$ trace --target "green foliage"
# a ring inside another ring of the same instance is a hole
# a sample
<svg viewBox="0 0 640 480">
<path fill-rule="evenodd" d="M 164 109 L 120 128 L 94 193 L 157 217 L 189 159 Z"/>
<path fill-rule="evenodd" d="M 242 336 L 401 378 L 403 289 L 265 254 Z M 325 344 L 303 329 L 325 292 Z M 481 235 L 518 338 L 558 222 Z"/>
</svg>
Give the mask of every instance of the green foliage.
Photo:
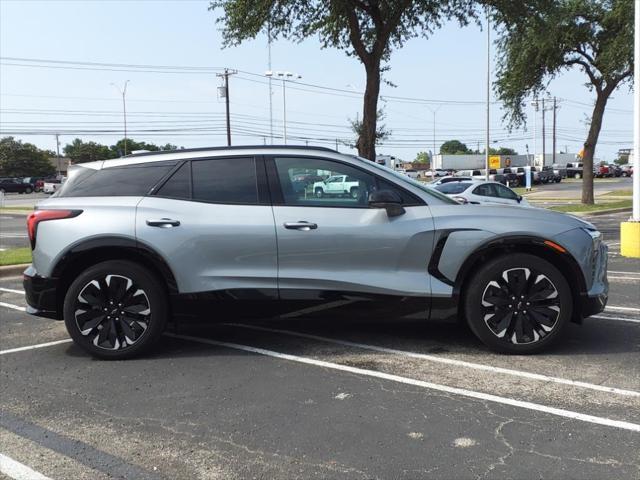
<svg viewBox="0 0 640 480">
<path fill-rule="evenodd" d="M 430 156 L 427 152 L 421 151 L 416 156 L 414 163 L 421 163 L 429 165 L 430 163 Z"/>
<path fill-rule="evenodd" d="M 34 145 L 29 143 L 24 143 L 11 137 L 5 137 L 0 140 L 0 176 L 15 177 L 38 176 L 47 176 L 55 173 L 55 168 L 49 159 L 48 153 L 39 149 Z"/>
<path fill-rule="evenodd" d="M 71 144 L 68 144 L 62 149 L 66 157 L 70 158 L 73 163 L 82 163 L 100 160 L 104 160 L 118 157 L 116 156 L 108 146 L 102 145 L 92 141 L 84 142 L 80 139 L 76 137 Z"/>
<path fill-rule="evenodd" d="M 491 148 L 489 149 L 490 153 L 496 155 L 513 156 L 519 154 L 514 149 L 506 147 L 501 147 L 497 149 L 496 148 L 495 153 L 491 153 L 493 149 Z"/>
<path fill-rule="evenodd" d="M 623 82 L 631 79 L 633 62 L 633 0 L 524 0 L 515 2 L 511 0 L 490 0 L 496 20 L 500 26 L 500 37 L 497 43 L 498 72 L 495 87 L 498 97 L 505 103 L 506 111 L 505 116 L 511 126 L 520 126 L 525 118 L 523 109 L 526 97 L 541 93 L 547 86 L 548 81 L 568 69 L 576 67 L 585 73 L 589 81 L 586 87 L 599 93 L 608 91 L 609 94 Z"/>
<path fill-rule="evenodd" d="M 463 143 L 458 140 L 450 140 L 443 143 L 440 148 L 440 153 L 444 155 L 445 154 L 450 154 L 454 155 L 475 153 L 468 148 L 466 144 Z"/>
<path fill-rule="evenodd" d="M 401 48 L 407 40 L 420 36 L 427 37 L 447 19 L 455 18 L 462 24 L 475 14 L 475 0 L 213 0 L 210 4 L 210 10 L 221 10 L 223 14 L 216 19 L 223 25 L 224 46 L 234 46 L 265 32 L 272 38 L 284 38 L 299 42 L 310 37 L 319 40 L 323 48 L 330 47 L 345 51 L 347 55 L 355 57 L 363 64 L 366 72 L 366 82 L 362 121 L 358 129 L 359 138 L 356 143 L 360 156 L 375 160 L 375 146 L 380 137 L 376 116 L 378 111 L 377 105 L 380 91 L 381 73 L 387 69 L 382 63 L 390 60 L 392 50 Z"/>
<path fill-rule="evenodd" d="M 377 123 L 385 119 L 385 115 L 382 110 L 378 110 L 376 118 L 376 124 L 377 126 L 375 134 L 375 143 L 378 144 L 382 141 L 386 139 L 390 136 L 392 132 L 386 128 L 386 125 Z M 351 128 L 356 135 L 357 136 L 356 143 L 362 138 L 363 132 L 363 122 L 359 120 L 350 120 Z"/>
</svg>

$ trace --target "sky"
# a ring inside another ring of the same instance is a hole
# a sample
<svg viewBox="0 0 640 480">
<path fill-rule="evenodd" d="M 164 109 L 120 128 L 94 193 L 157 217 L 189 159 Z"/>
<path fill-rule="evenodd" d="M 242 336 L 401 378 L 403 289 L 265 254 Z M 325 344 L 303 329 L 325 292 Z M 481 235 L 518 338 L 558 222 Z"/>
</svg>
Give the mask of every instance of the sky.
<svg viewBox="0 0 640 480">
<path fill-rule="evenodd" d="M 58 132 L 61 148 L 76 137 L 110 145 L 123 136 L 122 87 L 128 79 L 126 98 L 128 137 L 140 141 L 194 147 L 226 145 L 224 99 L 217 97 L 221 79 L 215 75 L 225 67 L 239 71 L 228 80 L 233 144 L 283 143 L 283 100 L 282 81 L 272 81 L 272 110 L 269 105 L 268 66 L 268 43 L 265 34 L 232 48 L 222 48 L 221 26 L 214 21 L 223 13 L 208 11 L 209 1 L 191 0 L 140 1 L 98 0 L 56 1 L 0 0 L 0 136 L 10 135 L 54 151 Z M 381 93 L 386 127 L 392 134 L 376 151 L 411 161 L 418 152 L 434 150 L 434 125 L 436 150 L 446 140 L 459 139 L 473 149 L 484 149 L 486 121 L 486 31 L 475 25 L 463 27 L 451 21 L 427 39 L 415 38 L 393 53 L 385 79 L 396 86 L 383 85 Z M 288 143 L 327 146 L 355 154 L 350 121 L 361 117 L 364 69 L 357 59 L 335 49 L 323 49 L 315 37 L 298 44 L 279 39 L 271 43 L 271 70 L 301 74 L 301 80 L 285 83 Z M 548 86 L 549 97 L 558 97 L 557 124 L 557 151 L 579 152 L 585 137 L 595 95 L 585 87 L 585 74 L 574 70 L 559 75 Z M 632 146 L 632 92 L 627 84 L 614 93 L 606 111 L 595 159 L 613 161 L 618 149 Z M 492 92 L 490 116 L 491 146 L 511 147 L 521 153 L 542 153 L 542 113 L 528 106 L 528 128 L 509 132 Z M 546 113 L 546 152 L 551 153 L 552 111 Z M 491 50 L 492 77 L 496 59 L 493 44 Z M 273 140 L 271 135 L 270 110 L 273 116 Z"/>
</svg>

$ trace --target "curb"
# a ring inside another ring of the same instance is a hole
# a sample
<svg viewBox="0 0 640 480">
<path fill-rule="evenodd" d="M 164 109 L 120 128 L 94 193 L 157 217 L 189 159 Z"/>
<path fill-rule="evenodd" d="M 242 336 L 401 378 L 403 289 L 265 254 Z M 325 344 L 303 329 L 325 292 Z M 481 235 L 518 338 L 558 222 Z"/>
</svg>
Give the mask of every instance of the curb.
<svg viewBox="0 0 640 480">
<path fill-rule="evenodd" d="M 623 207 L 625 208 L 610 209 L 606 210 L 602 210 L 590 212 L 561 212 L 577 216 L 595 216 L 611 214 L 628 212 L 632 212 L 632 207 Z"/>
<path fill-rule="evenodd" d="M 23 272 L 30 264 L 18 264 L 16 265 L 0 266 L 0 278 L 21 275 Z"/>
</svg>

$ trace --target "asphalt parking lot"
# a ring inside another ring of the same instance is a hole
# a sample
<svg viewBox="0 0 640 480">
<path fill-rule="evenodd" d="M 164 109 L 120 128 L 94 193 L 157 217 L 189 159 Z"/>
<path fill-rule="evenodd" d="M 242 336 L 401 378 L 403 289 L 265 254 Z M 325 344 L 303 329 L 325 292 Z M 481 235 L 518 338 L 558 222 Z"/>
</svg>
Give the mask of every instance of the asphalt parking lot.
<svg viewBox="0 0 640 480">
<path fill-rule="evenodd" d="M 20 277 L 0 279 L 0 462 L 8 458 L 51 479 L 126 479 L 369 478 L 640 478 L 640 262 L 619 256 L 618 224 L 628 213 L 591 217 L 609 244 L 610 301 L 604 313 L 571 327 L 562 346 L 537 356 L 503 356 L 491 353 L 464 327 L 445 323 L 403 324 L 375 319 L 344 324 L 320 317 L 247 324 L 238 318 L 218 319 L 214 308 L 210 316 L 226 324 L 193 326 L 168 333 L 153 354 L 131 361 L 95 361 L 69 342 L 63 323 L 26 316 Z"/>
</svg>

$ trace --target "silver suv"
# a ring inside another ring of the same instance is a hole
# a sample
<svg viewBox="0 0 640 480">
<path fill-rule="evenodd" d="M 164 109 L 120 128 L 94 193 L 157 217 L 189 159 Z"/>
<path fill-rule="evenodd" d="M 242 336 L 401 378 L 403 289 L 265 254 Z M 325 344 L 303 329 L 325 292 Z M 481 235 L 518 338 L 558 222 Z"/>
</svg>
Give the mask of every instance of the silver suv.
<svg viewBox="0 0 640 480">
<path fill-rule="evenodd" d="M 352 316 L 368 309 L 378 316 L 413 319 L 464 319 L 484 343 L 498 352 L 534 353 L 558 340 L 567 324 L 603 310 L 607 299 L 607 250 L 594 226 L 577 218 L 550 211 L 506 206 L 460 205 L 425 185 L 372 162 L 323 148 L 281 147 L 233 147 L 136 154 L 119 159 L 81 164 L 71 169 L 68 180 L 54 196 L 41 203 L 27 221 L 34 262 L 23 274 L 29 313 L 64 320 L 73 341 L 90 353 L 101 358 L 126 358 L 143 352 L 157 340 L 168 322 L 186 322 L 190 320 L 227 321 L 232 316 Z M 337 177 L 349 179 L 341 190 L 327 184 Z M 319 187 L 332 195 L 318 194 Z"/>
</svg>

